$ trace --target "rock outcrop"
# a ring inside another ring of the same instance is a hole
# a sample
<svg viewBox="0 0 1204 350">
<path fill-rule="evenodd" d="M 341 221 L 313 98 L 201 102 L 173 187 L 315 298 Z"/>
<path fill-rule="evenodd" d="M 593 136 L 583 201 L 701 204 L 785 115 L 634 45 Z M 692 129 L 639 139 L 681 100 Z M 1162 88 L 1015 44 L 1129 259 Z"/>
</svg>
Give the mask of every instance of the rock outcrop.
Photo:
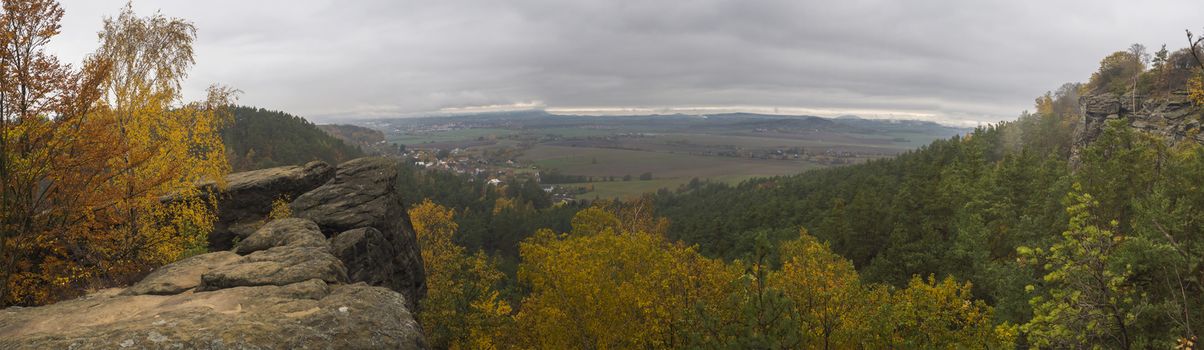
<svg viewBox="0 0 1204 350">
<path fill-rule="evenodd" d="M 1072 148 L 1072 161 L 1077 161 L 1082 149 L 1098 137 L 1109 120 L 1124 120 L 1130 127 L 1163 137 L 1172 144 L 1185 141 L 1204 143 L 1204 135 L 1200 130 L 1202 113 L 1200 106 L 1195 106 L 1189 99 L 1186 91 L 1178 91 L 1163 97 L 1134 96 L 1130 94 L 1120 96 L 1110 93 L 1087 95 L 1080 98 L 1080 105 L 1083 117 L 1075 132 L 1075 141 Z"/>
<path fill-rule="evenodd" d="M 263 224 L 263 220 L 270 212 L 273 201 L 280 199 L 291 200 L 325 183 L 335 175 L 335 169 L 324 162 L 316 161 L 300 166 L 286 166 L 231 174 L 225 178 L 227 185 L 224 190 L 219 191 L 217 219 L 209 236 L 210 251 L 231 249 L 235 239 L 245 238 Z"/>
<path fill-rule="evenodd" d="M 409 310 L 405 296 L 390 289 L 349 282 L 343 263 L 333 255 L 316 224 L 305 219 L 283 219 L 269 223 L 241 242 L 234 250 L 198 255 L 160 268 L 139 283 L 124 290 L 105 290 L 83 298 L 35 308 L 12 308 L 0 311 L 0 348 L 11 349 L 207 348 L 211 349 L 242 348 L 421 349 L 426 347 L 421 330 Z"/>
<path fill-rule="evenodd" d="M 425 274 L 416 235 L 405 209 L 402 199 L 396 188 L 398 169 L 395 161 L 384 158 L 360 158 L 339 165 L 333 179 L 321 186 L 298 197 L 290 205 L 295 216 L 314 220 L 324 234 L 335 240 L 336 255 L 342 258 L 354 280 L 387 287 L 405 294 L 408 300 L 412 300 L 411 310 L 426 293 Z M 382 260 L 361 261 L 368 255 L 388 259 Z M 364 232 L 365 227 L 375 229 L 376 234 Z M 353 235 L 346 238 L 339 238 L 345 234 Z"/>
<path fill-rule="evenodd" d="M 425 275 L 417 239 L 396 186 L 397 163 L 385 158 L 362 158 L 332 167 L 320 162 L 232 174 L 227 179 L 228 186 L 218 193 L 218 221 L 210 238 L 211 253 L 194 256 L 159 268 L 131 287 L 95 292 L 83 298 L 41 307 L 0 309 L 0 348 L 55 348 L 78 349 L 107 348 L 361 348 L 426 349 L 422 333 L 412 314 L 426 290 Z M 295 217 L 265 222 L 273 202 L 281 198 L 296 198 L 289 204 Z"/>
</svg>

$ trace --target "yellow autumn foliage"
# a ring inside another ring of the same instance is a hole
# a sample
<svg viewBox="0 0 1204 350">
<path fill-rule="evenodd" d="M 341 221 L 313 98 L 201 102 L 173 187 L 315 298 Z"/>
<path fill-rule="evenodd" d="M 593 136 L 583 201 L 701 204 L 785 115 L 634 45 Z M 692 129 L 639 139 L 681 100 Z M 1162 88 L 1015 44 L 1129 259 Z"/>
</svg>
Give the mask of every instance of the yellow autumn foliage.
<svg viewBox="0 0 1204 350">
<path fill-rule="evenodd" d="M 864 289 L 851 262 L 832 252 L 827 244 L 819 242 L 802 229 L 800 238 L 782 243 L 779 249 L 783 262 L 781 269 L 770 277 L 770 285 L 780 290 L 792 301 L 800 316 L 801 332 L 806 343 L 821 345 L 825 348 L 849 348 L 864 344 L 872 331 L 871 318 L 875 316 L 874 304 L 870 303 L 871 292 Z"/>
<path fill-rule="evenodd" d="M 426 297 L 420 301 L 419 319 L 423 326 L 427 341 L 433 348 L 448 349 L 492 349 L 505 344 L 504 338 L 511 334 L 510 304 L 501 298 L 495 286 L 503 277 L 493 261 L 483 253 L 469 254 L 452 240 L 459 226 L 454 220 L 454 211 L 426 200 L 408 211 L 420 245 L 425 268 L 428 292 Z"/>
<path fill-rule="evenodd" d="M 204 101 L 183 104 L 179 86 L 193 63 L 194 26 L 188 22 L 159 15 L 138 18 L 127 6 L 117 18 L 106 18 L 97 52 L 89 57 L 78 72 L 60 63 L 43 48 L 58 31 L 64 11 L 52 0 L 4 0 L 0 20 L 0 62 L 4 62 L 0 86 L 5 108 L 0 108 L 0 186 L 0 305 L 47 303 L 81 293 L 87 289 L 122 284 L 159 265 L 202 251 L 214 218 L 213 203 L 201 196 L 197 181 L 221 181 L 229 169 L 219 132 L 227 120 L 232 90 L 214 87 Z"/>
<path fill-rule="evenodd" d="M 613 215 L 597 208 L 582 210 L 573 220 L 573 232 L 570 236 L 542 229 L 521 246 L 522 263 L 518 277 L 531 286 L 531 294 L 523 300 L 522 307 L 516 318 L 522 344 L 530 348 L 594 348 L 598 349 L 669 348 L 684 346 L 686 329 L 692 326 L 685 317 L 694 307 L 721 300 L 726 293 L 726 287 L 736 274 L 718 261 L 704 258 L 691 248 L 669 242 L 661 236 L 639 231 L 631 232 L 620 229 L 619 220 Z"/>
</svg>

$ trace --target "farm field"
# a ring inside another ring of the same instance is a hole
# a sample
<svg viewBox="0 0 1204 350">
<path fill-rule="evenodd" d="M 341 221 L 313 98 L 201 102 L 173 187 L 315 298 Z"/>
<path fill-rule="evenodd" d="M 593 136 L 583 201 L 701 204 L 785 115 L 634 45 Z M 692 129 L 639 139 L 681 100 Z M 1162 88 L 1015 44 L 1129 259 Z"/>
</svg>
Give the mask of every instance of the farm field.
<svg viewBox="0 0 1204 350">
<path fill-rule="evenodd" d="M 566 184 L 571 187 L 592 187 L 593 191 L 578 195 L 577 199 L 614 198 L 626 198 L 665 188 L 672 190 L 696 178 L 700 180 L 735 184 L 750 178 L 793 174 L 825 166 L 817 163 L 797 160 L 776 160 L 694 155 L 643 150 L 633 150 L 542 145 L 537 145 L 524 153 L 519 160 L 536 165 L 540 169 L 554 169 L 565 174 L 606 177 L 615 177 L 617 181 L 606 181 Z M 644 173 L 651 173 L 654 179 L 625 181 L 617 180 L 627 175 L 637 178 Z"/>
<path fill-rule="evenodd" d="M 732 175 L 742 175 L 769 176 L 799 173 L 820 166 L 813 163 L 795 160 L 770 160 L 729 157 L 705 156 L 638 150 L 575 147 L 544 145 L 540 144 L 528 150 L 521 156 L 519 160 L 530 162 L 542 169 L 556 169 L 569 175 L 614 176 L 620 177 L 626 175 L 637 176 L 646 172 L 651 172 L 654 178 L 671 178 L 684 177 L 688 179 L 694 177 L 705 178 Z"/>
<path fill-rule="evenodd" d="M 477 129 L 464 129 L 434 132 L 428 132 L 409 134 L 387 134 L 387 139 L 389 142 L 402 144 L 409 146 L 420 146 L 427 143 L 438 143 L 476 140 L 479 138 L 498 138 L 522 133 L 522 131 L 496 128 L 483 128 Z"/>
<path fill-rule="evenodd" d="M 888 157 L 967 131 L 930 122 L 746 114 L 635 116 L 567 116 L 528 111 L 521 112 L 371 121 L 364 125 L 385 131 L 388 141 L 426 152 L 460 150 L 450 157 L 463 159 L 457 171 L 481 173 L 484 167 L 492 174 L 504 173 L 529 175 L 554 173 L 594 180 L 616 180 L 568 184 L 577 187 L 593 188 L 591 192 L 575 195 L 579 199 L 630 197 L 664 188 L 674 189 L 694 179 L 736 183 L 749 178 L 795 174 L 812 169 L 858 163 L 873 159 Z M 637 180 L 644 173 L 651 173 L 652 180 Z M 622 181 L 623 176 L 632 176 L 632 181 Z"/>
<path fill-rule="evenodd" d="M 689 183 L 693 178 L 679 177 L 675 178 L 663 178 L 650 180 L 614 181 L 565 184 L 560 186 L 577 187 L 587 187 L 592 186 L 592 191 L 575 196 L 578 199 L 592 200 L 597 199 L 624 199 L 638 196 L 644 193 L 654 192 L 662 188 L 672 190 Z M 721 182 L 735 185 L 745 180 L 761 176 L 743 175 L 727 175 L 715 177 L 699 178 L 700 181 Z"/>
</svg>

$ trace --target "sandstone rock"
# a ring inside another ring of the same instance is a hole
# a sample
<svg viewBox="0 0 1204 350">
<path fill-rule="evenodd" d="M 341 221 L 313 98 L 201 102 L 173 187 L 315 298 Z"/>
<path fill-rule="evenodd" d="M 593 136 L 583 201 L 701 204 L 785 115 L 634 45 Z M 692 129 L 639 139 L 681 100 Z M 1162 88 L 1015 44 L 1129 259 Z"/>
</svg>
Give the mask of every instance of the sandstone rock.
<svg viewBox="0 0 1204 350">
<path fill-rule="evenodd" d="M 401 222 L 398 210 L 403 210 L 400 196 L 396 192 L 397 163 L 386 158 L 360 158 L 339 165 L 333 179 L 321 186 L 296 198 L 291 204 L 294 215 L 314 220 L 328 236 L 348 230 L 362 227 L 393 228 L 400 226 Z"/>
<path fill-rule="evenodd" d="M 390 275 L 394 272 L 390 266 L 377 263 L 383 261 L 391 261 L 395 254 L 392 245 L 376 228 L 366 227 L 347 231 L 339 234 L 332 239 L 330 243 L 333 254 L 341 260 L 347 268 L 350 280 L 361 281 L 373 285 L 384 285 L 390 279 Z"/>
<path fill-rule="evenodd" d="M 89 297 L 36 308 L 14 308 L 0 311 L 0 349 L 168 349 L 172 348 L 239 349 L 301 349 L 308 348 L 331 349 L 426 349 L 419 325 L 406 308 L 404 297 L 388 289 L 361 284 L 349 285 L 328 285 L 316 279 L 283 286 L 240 287 L 209 292 L 168 295 L 121 296 L 109 291 Z"/>
<path fill-rule="evenodd" d="M 1119 99 L 1116 95 L 1109 93 L 1103 93 L 1105 94 L 1084 96 L 1079 100 L 1086 114 L 1101 115 L 1119 114 L 1121 111 L 1121 104 Z"/>
<path fill-rule="evenodd" d="M 231 174 L 226 177 L 227 187 L 220 193 L 218 201 L 217 220 L 213 231 L 209 237 L 210 250 L 225 250 L 231 248 L 234 237 L 244 237 L 254 232 L 270 211 L 272 202 L 281 198 L 296 198 L 328 181 L 334 174 L 334 169 L 324 162 L 314 161 L 301 166 L 286 166 Z"/>
<path fill-rule="evenodd" d="M 369 227 L 378 230 L 392 250 L 392 259 L 367 264 L 351 261 L 349 273 L 353 276 L 371 276 L 369 283 L 386 287 L 404 294 L 412 309 L 426 293 L 425 274 L 416 236 L 396 187 L 398 165 L 395 160 L 384 158 L 360 158 L 339 165 L 333 179 L 321 186 L 296 198 L 290 205 L 295 216 L 314 220 L 325 235 L 334 236 L 350 230 Z"/>
<path fill-rule="evenodd" d="M 198 287 L 200 283 L 201 275 L 215 268 L 224 266 L 237 261 L 241 258 L 235 253 L 225 251 L 193 256 L 159 268 L 137 283 L 123 291 L 121 295 L 142 295 L 146 294 L 159 295 L 177 294 Z"/>
<path fill-rule="evenodd" d="M 1169 94 L 1150 98 L 1128 94 L 1121 98 L 1109 93 L 1080 97 L 1080 106 L 1083 113 L 1082 119 L 1074 131 L 1074 141 L 1071 148 L 1071 166 L 1077 167 L 1083 149 L 1097 138 L 1106 126 L 1108 120 L 1123 119 L 1133 128 L 1162 137 L 1170 144 L 1181 142 L 1204 142 L 1199 136 L 1200 119 L 1204 116 L 1200 107 L 1191 102 L 1186 91 L 1175 91 Z"/>
<path fill-rule="evenodd" d="M 310 220 L 295 218 L 287 218 L 270 222 L 246 238 L 236 244 L 234 250 L 239 254 L 247 254 L 279 246 L 325 247 L 327 243 L 316 224 Z"/>
<path fill-rule="evenodd" d="M 255 252 L 243 257 L 239 261 L 215 268 L 201 275 L 200 290 L 205 291 L 244 286 L 285 285 L 312 279 L 319 279 L 329 283 L 347 282 L 347 272 L 340 260 L 329 253 L 329 247 L 282 246 Z"/>
<path fill-rule="evenodd" d="M 210 240 L 212 250 L 232 249 L 192 257 L 161 267 L 126 290 L 107 290 L 46 307 L 0 309 L 0 349 L 49 348 L 85 349 L 98 348 L 249 348 L 426 349 L 424 338 L 411 312 L 425 292 L 425 276 L 415 234 L 396 188 L 397 167 L 393 161 L 376 157 L 343 163 L 337 171 L 320 162 L 229 175 L 229 186 L 218 198 L 218 221 Z M 274 200 L 284 197 L 298 198 L 291 204 L 298 217 L 262 223 Z M 348 266 L 352 267 L 350 277 L 367 283 L 349 284 Z"/>
</svg>

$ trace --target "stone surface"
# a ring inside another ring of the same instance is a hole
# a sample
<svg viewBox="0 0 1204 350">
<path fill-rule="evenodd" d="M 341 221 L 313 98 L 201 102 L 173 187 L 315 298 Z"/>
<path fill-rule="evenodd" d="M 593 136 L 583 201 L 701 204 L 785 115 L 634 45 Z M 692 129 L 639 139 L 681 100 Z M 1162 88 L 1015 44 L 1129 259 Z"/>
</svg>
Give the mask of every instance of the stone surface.
<svg viewBox="0 0 1204 350">
<path fill-rule="evenodd" d="M 12 308 L 0 311 L 0 349 L 173 349 L 422 349 L 426 347 L 420 328 L 408 310 L 403 296 L 388 289 L 361 284 L 347 285 L 328 285 L 316 279 L 283 286 L 238 287 L 209 292 L 162 295 L 121 296 L 109 291 L 74 300 L 37 308 Z"/>
<path fill-rule="evenodd" d="M 394 270 L 387 265 L 377 263 L 381 261 L 391 261 L 395 253 L 391 244 L 380 231 L 371 227 L 350 230 L 339 234 L 330 241 L 333 255 L 339 258 L 347 268 L 351 280 L 365 282 L 372 285 L 384 285 L 389 279 Z"/>
<path fill-rule="evenodd" d="M 265 225 L 246 238 L 235 244 L 234 251 L 239 254 L 247 254 L 279 246 L 325 247 L 327 243 L 325 238 L 319 230 L 318 226 L 310 220 L 295 218 L 287 218 L 273 221 Z"/>
<path fill-rule="evenodd" d="M 1121 105 L 1119 99 L 1116 95 L 1109 93 L 1103 93 L 1105 94 L 1083 96 L 1080 101 L 1080 102 L 1087 114 L 1104 115 L 1119 114 Z"/>
<path fill-rule="evenodd" d="M 243 257 L 239 261 L 215 268 L 201 275 L 199 290 L 205 291 L 244 286 L 285 285 L 312 279 L 319 279 L 329 283 L 348 282 L 346 270 L 338 259 L 329 253 L 329 247 L 317 247 L 283 246 L 255 252 Z"/>
<path fill-rule="evenodd" d="M 1201 142 L 1200 121 L 1204 114 L 1199 106 L 1195 106 L 1189 99 L 1186 91 L 1177 91 L 1163 96 L 1152 97 L 1128 94 L 1119 97 L 1110 93 L 1082 96 L 1079 101 L 1083 116 L 1076 128 L 1071 151 L 1071 164 L 1077 166 L 1082 150 L 1101 134 L 1108 122 L 1121 119 L 1131 127 L 1164 138 L 1168 143 L 1173 144 L 1184 141 Z"/>
<path fill-rule="evenodd" d="M 285 219 L 272 222 L 252 236 L 257 243 L 247 245 L 249 254 L 241 255 L 229 251 L 198 255 L 157 269 L 144 280 L 125 290 L 105 290 L 77 299 L 42 307 L 0 309 L 0 349 L 108 349 L 112 348 L 157 349 L 175 348 L 242 349 L 278 348 L 365 349 L 426 349 L 424 338 L 404 295 L 392 290 L 363 283 L 348 284 L 345 269 L 311 221 L 297 219 Z M 363 237 L 373 237 L 370 228 Z"/>
<path fill-rule="evenodd" d="M 238 261 L 241 257 L 231 252 L 223 251 L 193 256 L 155 270 L 141 281 L 123 291 L 121 295 L 142 295 L 146 294 L 159 295 L 177 294 L 198 287 L 200 283 L 201 275 L 212 270 Z"/>
<path fill-rule="evenodd" d="M 271 209 L 272 202 L 278 199 L 289 199 L 296 198 L 328 181 L 334 174 L 334 168 L 324 162 L 317 161 L 298 166 L 286 166 L 231 174 L 226 177 L 227 187 L 219 193 L 217 218 L 213 232 L 209 236 L 210 250 L 227 250 L 232 246 L 235 238 L 243 238 L 257 230 Z"/>
<path fill-rule="evenodd" d="M 402 221 L 397 210 L 404 210 L 400 197 L 396 192 L 397 162 L 386 158 L 360 158 L 339 165 L 333 179 L 325 184 L 296 198 L 291 204 L 294 216 L 311 219 L 319 225 L 324 233 L 331 235 L 348 230 L 363 227 L 375 227 L 384 232 L 384 228 L 394 228 L 400 225 Z"/>
<path fill-rule="evenodd" d="M 218 194 L 218 219 L 210 239 L 212 253 L 195 256 L 161 267 L 130 288 L 105 290 L 77 299 L 42 307 L 0 309 L 0 349 L 47 348 L 85 349 L 100 348 L 233 348 L 426 349 L 421 330 L 411 312 L 425 292 L 425 275 L 415 234 L 396 188 L 396 161 L 382 158 L 352 160 L 335 169 L 321 162 L 232 174 L 226 178 L 229 186 Z M 263 223 L 275 199 L 296 198 L 291 204 L 295 217 Z"/>
<path fill-rule="evenodd" d="M 389 247 L 385 251 L 392 255 L 390 261 L 375 261 L 369 264 L 352 261 L 348 265 L 350 275 L 368 278 L 365 282 L 386 287 L 404 294 L 412 310 L 426 293 L 425 274 L 417 239 L 400 195 L 397 191 L 397 161 L 385 158 L 360 158 L 339 165 L 333 179 L 321 186 L 298 197 L 290 205 L 295 216 L 313 220 L 327 236 L 335 238 L 341 233 L 362 228 L 373 228 L 381 234 Z"/>
</svg>

